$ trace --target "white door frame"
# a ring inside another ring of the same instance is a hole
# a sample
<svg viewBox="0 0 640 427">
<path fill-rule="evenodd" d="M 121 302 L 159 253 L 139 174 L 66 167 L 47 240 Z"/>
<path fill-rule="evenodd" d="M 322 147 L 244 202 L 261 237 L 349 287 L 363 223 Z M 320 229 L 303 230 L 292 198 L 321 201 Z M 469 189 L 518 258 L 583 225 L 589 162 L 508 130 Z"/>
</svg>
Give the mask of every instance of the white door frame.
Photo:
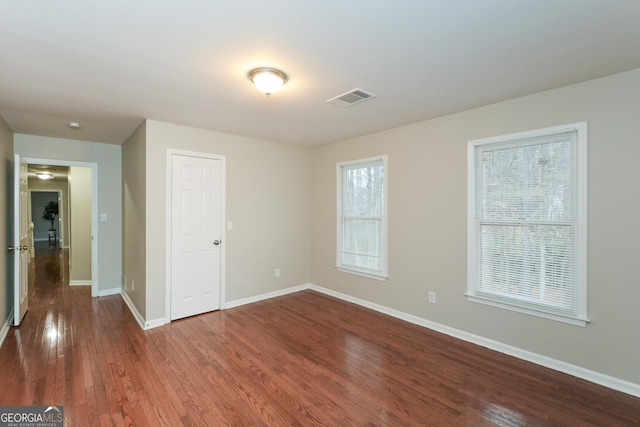
<svg viewBox="0 0 640 427">
<path fill-rule="evenodd" d="M 226 156 L 207 153 L 181 150 L 168 148 L 166 159 L 166 225 L 165 240 L 166 244 L 165 263 L 166 268 L 165 275 L 165 324 L 171 323 L 171 279 L 172 275 L 171 266 L 172 240 L 171 236 L 172 222 L 172 159 L 173 155 L 177 155 L 210 159 L 221 161 L 222 171 L 222 217 L 220 226 L 221 232 L 221 240 L 223 243 L 220 247 L 221 264 L 220 277 L 220 309 L 225 309 L 226 283 L 226 261 L 226 227 L 224 226 L 226 222 Z"/>
<path fill-rule="evenodd" d="M 92 297 L 98 297 L 98 278 L 99 274 L 98 267 L 98 243 L 99 239 L 98 228 L 98 163 L 48 159 L 28 157 L 23 157 L 28 164 L 74 167 L 85 167 L 90 168 L 92 173 L 91 218 L 92 223 L 91 228 L 91 249 L 92 253 L 91 262 L 91 293 Z"/>
</svg>

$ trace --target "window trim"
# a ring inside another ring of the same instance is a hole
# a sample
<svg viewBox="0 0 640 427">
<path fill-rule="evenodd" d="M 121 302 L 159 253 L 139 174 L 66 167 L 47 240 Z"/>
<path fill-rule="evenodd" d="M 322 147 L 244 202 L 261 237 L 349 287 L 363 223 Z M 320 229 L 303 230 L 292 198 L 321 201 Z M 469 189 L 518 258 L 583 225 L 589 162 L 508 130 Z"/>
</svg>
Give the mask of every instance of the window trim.
<svg viewBox="0 0 640 427">
<path fill-rule="evenodd" d="M 570 124 L 468 141 L 467 160 L 468 181 L 467 186 L 467 291 L 465 295 L 469 301 L 540 317 L 569 324 L 583 327 L 590 322 L 587 313 L 587 165 L 587 121 Z M 475 290 L 476 278 L 476 235 L 475 231 L 476 211 L 476 149 L 481 146 L 513 142 L 527 138 L 540 138 L 560 133 L 576 131 L 576 207 L 577 211 L 576 224 L 576 260 L 577 306 L 575 315 L 563 314 L 515 300 L 504 299 L 484 294 L 478 295 Z"/>
<path fill-rule="evenodd" d="M 372 157 L 342 162 L 338 162 L 336 167 L 337 173 L 337 218 L 336 251 L 336 263 L 335 267 L 337 271 L 356 275 L 385 282 L 388 278 L 388 159 L 386 155 Z M 382 161 L 384 174 L 383 189 L 383 212 L 381 221 L 382 231 L 382 269 L 380 272 L 362 268 L 357 268 L 341 264 L 342 234 L 342 191 L 342 176 L 343 167 L 353 165 Z"/>
</svg>

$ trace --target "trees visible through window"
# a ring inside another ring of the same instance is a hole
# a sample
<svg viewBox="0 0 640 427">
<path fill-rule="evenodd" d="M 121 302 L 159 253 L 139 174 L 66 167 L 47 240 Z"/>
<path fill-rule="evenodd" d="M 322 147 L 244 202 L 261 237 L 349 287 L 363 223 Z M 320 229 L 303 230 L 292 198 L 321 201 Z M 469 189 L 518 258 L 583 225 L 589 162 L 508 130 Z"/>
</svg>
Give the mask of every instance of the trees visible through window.
<svg viewBox="0 0 640 427">
<path fill-rule="evenodd" d="M 386 178 L 385 174 L 386 164 L 386 157 L 381 157 L 350 162 L 338 163 L 338 234 L 337 267 L 341 270 L 369 276 L 378 279 L 386 279 L 387 266 L 386 253 Z"/>
</svg>

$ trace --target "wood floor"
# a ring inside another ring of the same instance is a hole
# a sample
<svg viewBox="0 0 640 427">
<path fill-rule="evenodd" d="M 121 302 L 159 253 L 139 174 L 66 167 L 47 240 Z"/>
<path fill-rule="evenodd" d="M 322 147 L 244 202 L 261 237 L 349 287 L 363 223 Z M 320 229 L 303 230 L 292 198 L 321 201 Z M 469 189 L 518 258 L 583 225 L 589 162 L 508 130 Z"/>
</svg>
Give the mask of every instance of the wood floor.
<svg viewBox="0 0 640 427">
<path fill-rule="evenodd" d="M 92 299 L 89 287 L 68 287 L 63 251 L 50 251 L 36 259 L 29 311 L 21 327 L 12 329 L 0 351 L 0 405 L 64 405 L 66 426 L 207 426 L 468 426 L 487 425 L 510 426 L 640 426 L 640 399 L 635 398 L 415 326 L 312 291 L 306 291 L 220 312 L 185 319 L 145 332 L 140 329 L 119 295 Z"/>
</svg>

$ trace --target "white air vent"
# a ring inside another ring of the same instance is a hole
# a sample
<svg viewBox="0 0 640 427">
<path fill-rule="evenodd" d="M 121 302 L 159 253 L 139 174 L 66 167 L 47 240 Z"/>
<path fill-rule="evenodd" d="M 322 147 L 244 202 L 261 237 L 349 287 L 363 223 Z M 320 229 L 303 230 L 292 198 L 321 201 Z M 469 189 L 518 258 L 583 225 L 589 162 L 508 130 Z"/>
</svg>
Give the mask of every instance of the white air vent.
<svg viewBox="0 0 640 427">
<path fill-rule="evenodd" d="M 325 102 L 344 107 L 348 107 L 355 104 L 377 96 L 372 93 L 366 91 L 359 88 L 357 88 L 343 94 L 328 100 Z"/>
</svg>

